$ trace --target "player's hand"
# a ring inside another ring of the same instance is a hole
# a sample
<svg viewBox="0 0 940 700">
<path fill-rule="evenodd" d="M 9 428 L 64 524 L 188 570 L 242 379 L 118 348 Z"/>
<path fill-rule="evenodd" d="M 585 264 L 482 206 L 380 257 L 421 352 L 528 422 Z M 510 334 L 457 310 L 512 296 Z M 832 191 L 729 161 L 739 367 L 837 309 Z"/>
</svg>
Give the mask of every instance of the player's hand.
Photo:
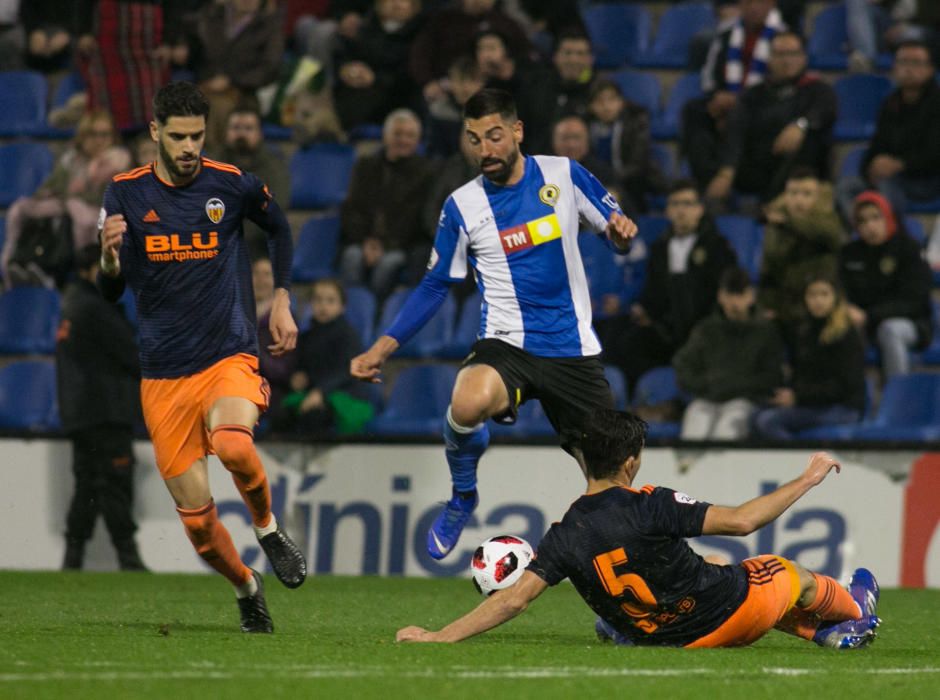
<svg viewBox="0 0 940 700">
<path fill-rule="evenodd" d="M 605 232 L 607 236 L 616 247 L 621 250 L 626 250 L 629 246 L 632 240 L 638 234 L 638 229 L 635 223 L 630 219 L 624 215 L 617 212 L 613 212 L 610 217 Z"/>
<path fill-rule="evenodd" d="M 359 380 L 374 383 L 381 383 L 381 369 L 387 359 L 398 347 L 398 341 L 390 336 L 383 335 L 365 352 L 353 358 L 350 362 L 350 375 Z"/>
<path fill-rule="evenodd" d="M 289 293 L 284 289 L 277 289 L 275 293 L 275 297 L 272 307 L 269 326 L 274 343 L 268 346 L 269 352 L 274 356 L 280 356 L 294 349 L 296 345 L 298 330 L 290 310 L 290 302 Z"/>
<path fill-rule="evenodd" d="M 418 626 L 410 626 L 401 629 L 396 633 L 396 642 L 435 642 L 434 633 Z"/>
<path fill-rule="evenodd" d="M 837 460 L 831 455 L 825 452 L 816 452 L 810 458 L 808 466 L 804 472 L 803 476 L 813 487 L 822 482 L 831 470 L 835 469 L 838 474 L 841 470 L 841 466 Z"/>
<path fill-rule="evenodd" d="M 122 214 L 114 214 L 106 218 L 100 234 L 101 254 L 101 269 L 103 274 L 114 277 L 120 273 L 119 253 L 123 238 L 128 229 L 127 224 Z"/>
</svg>

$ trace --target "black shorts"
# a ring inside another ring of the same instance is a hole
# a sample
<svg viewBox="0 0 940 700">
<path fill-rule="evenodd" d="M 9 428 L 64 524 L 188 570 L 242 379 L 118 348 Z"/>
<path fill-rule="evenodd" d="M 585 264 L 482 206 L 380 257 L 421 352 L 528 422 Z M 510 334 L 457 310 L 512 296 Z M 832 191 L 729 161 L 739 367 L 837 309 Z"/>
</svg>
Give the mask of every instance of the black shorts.
<svg viewBox="0 0 940 700">
<path fill-rule="evenodd" d="M 485 339 L 475 342 L 461 367 L 483 364 L 493 367 L 502 378 L 511 402 L 506 413 L 492 418 L 500 423 L 511 424 L 516 420 L 519 406 L 533 398 L 540 401 L 547 417 L 560 438 L 561 445 L 568 451 L 580 443 L 584 418 L 594 408 L 614 408 L 614 399 L 601 362 L 598 356 L 564 358 L 538 357 L 498 339 Z"/>
</svg>

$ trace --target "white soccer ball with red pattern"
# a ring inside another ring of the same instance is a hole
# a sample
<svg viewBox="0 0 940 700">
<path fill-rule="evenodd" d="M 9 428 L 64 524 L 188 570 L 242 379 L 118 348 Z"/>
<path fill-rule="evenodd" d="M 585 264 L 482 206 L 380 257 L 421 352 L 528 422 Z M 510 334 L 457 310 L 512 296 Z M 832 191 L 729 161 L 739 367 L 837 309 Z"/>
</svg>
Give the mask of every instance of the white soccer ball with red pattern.
<svg viewBox="0 0 940 700">
<path fill-rule="evenodd" d="M 474 585 L 482 595 L 488 596 L 496 591 L 509 587 L 520 578 L 533 557 L 533 550 L 529 543 L 520 537 L 508 535 L 500 535 L 486 540 L 476 549 L 471 562 L 471 572 Z"/>
</svg>

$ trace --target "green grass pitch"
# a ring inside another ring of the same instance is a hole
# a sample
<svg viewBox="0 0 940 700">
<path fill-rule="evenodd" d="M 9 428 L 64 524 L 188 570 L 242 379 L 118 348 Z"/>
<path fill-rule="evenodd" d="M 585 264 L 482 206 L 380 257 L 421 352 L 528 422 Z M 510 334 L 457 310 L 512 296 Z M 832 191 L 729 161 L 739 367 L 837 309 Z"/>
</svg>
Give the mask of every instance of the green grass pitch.
<svg viewBox="0 0 940 700">
<path fill-rule="evenodd" d="M 55 698 L 109 700 L 128 698 L 413 698 L 571 698 L 575 697 L 688 698 L 868 698 L 872 700 L 940 698 L 940 590 L 885 590 L 879 612 L 885 621 L 875 644 L 867 650 L 836 653 L 773 631 L 752 648 L 728 650 L 628 649 L 599 644 L 593 636 L 593 616 L 568 584 L 548 591 L 519 618 L 483 636 L 455 645 L 403 645 L 393 642 L 396 629 L 411 623 L 436 628 L 480 602 L 468 580 L 325 577 L 310 579 L 300 590 L 288 591 L 271 575 L 266 576 L 267 595 L 276 630 L 274 635 L 241 635 L 231 588 L 218 576 L 176 575 L 0 572 L 0 698 Z"/>
</svg>

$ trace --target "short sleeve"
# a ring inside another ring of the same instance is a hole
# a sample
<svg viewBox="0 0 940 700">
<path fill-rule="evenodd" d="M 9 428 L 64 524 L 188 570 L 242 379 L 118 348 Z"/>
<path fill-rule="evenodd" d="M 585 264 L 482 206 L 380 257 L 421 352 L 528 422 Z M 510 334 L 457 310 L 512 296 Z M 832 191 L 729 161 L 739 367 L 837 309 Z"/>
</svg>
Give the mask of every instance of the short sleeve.
<svg viewBox="0 0 940 700">
<path fill-rule="evenodd" d="M 706 511 L 712 504 L 699 501 L 686 494 L 662 487 L 654 489 L 648 497 L 647 508 L 647 522 L 651 531 L 661 534 L 683 537 L 697 537 L 701 535 Z"/>
<path fill-rule="evenodd" d="M 623 213 L 615 198 L 607 190 L 594 175 L 574 160 L 570 160 L 571 177 L 575 190 L 575 196 L 580 217 L 585 221 L 596 231 L 601 231 L 605 228 L 612 213 Z"/>
<path fill-rule="evenodd" d="M 556 524 L 552 527 L 539 544 L 536 555 L 530 563 L 527 569 L 538 576 L 550 586 L 554 586 L 568 577 L 565 571 L 563 551 L 560 544 L 560 538 Z"/>
<path fill-rule="evenodd" d="M 428 275 L 444 282 L 455 282 L 465 279 L 467 270 L 467 259 L 469 238 L 462 215 L 452 197 L 446 200 L 441 212 L 435 239 L 428 265 Z"/>
</svg>

